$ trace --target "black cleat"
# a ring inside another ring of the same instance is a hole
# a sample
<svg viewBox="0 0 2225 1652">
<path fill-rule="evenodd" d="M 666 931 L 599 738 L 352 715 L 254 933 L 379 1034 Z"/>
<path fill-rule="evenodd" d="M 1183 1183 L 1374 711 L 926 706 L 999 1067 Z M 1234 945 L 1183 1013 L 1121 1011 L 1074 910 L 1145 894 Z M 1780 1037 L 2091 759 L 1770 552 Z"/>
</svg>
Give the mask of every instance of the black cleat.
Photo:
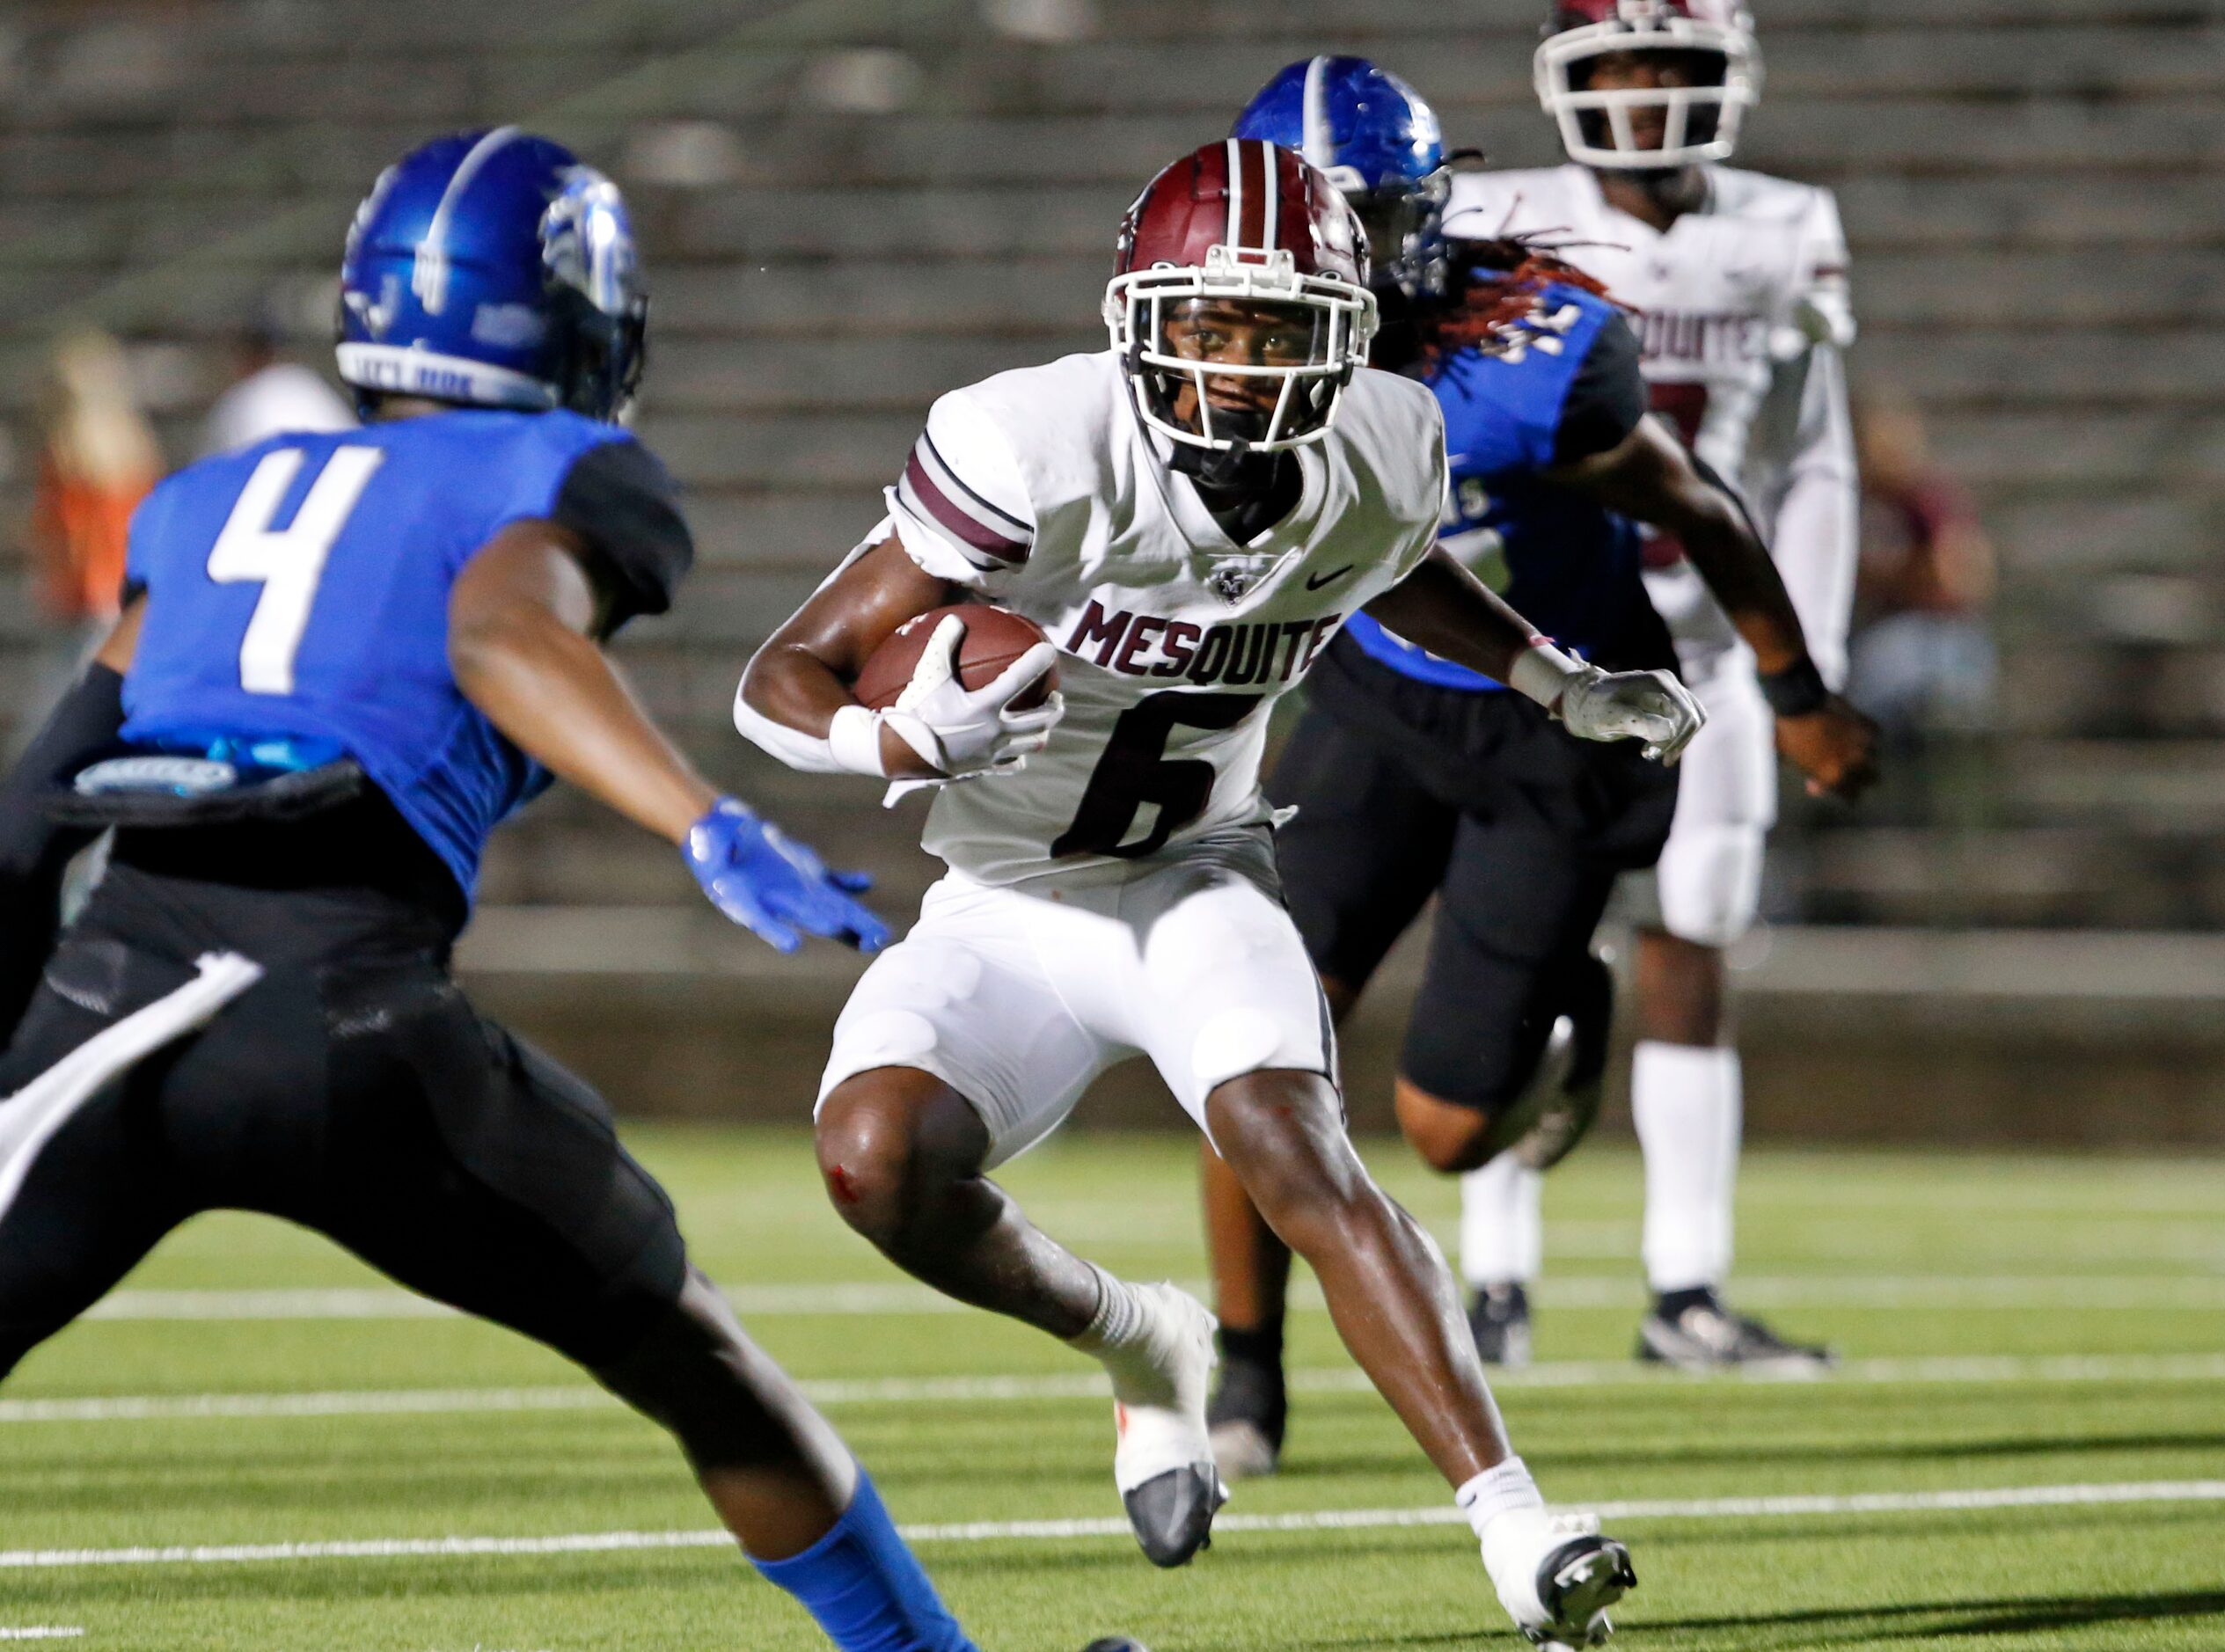
<svg viewBox="0 0 2225 1652">
<path fill-rule="evenodd" d="M 1532 1359 L 1531 1321 L 1526 1290 L 1520 1283 L 1482 1287 L 1476 1292 L 1467 1316 L 1479 1357 L 1484 1363 L 1512 1369 L 1528 1366 Z"/>
<path fill-rule="evenodd" d="M 1149 1652 L 1141 1642 L 1125 1636 L 1099 1638 L 1083 1648 L 1081 1652 Z"/>
<path fill-rule="evenodd" d="M 1603 1644 L 1613 1633 L 1608 1612 L 1636 1582 L 1625 1546 L 1599 1533 L 1597 1516 L 1577 1511 L 1554 1515 L 1541 1508 L 1503 1512 L 1486 1525 L 1482 1539 L 1482 1556 L 1500 1601 L 1518 1627 L 1534 1646 L 1554 1652 Z"/>
<path fill-rule="evenodd" d="M 1484 1159 L 1509 1152 L 1527 1168 L 1549 1171 L 1577 1146 L 1596 1122 L 1602 1100 L 1613 1020 L 1614 981 L 1611 970 L 1600 958 L 1586 955 L 1572 971 L 1563 1002 L 1523 1089 L 1490 1119 Z"/>
<path fill-rule="evenodd" d="M 1227 1496 L 1211 1466 L 1171 1469 L 1123 1494 L 1123 1499 L 1131 1527 L 1145 1554 L 1155 1566 L 1168 1569 L 1188 1564 L 1199 1551 L 1209 1546 L 1212 1517 Z"/>
<path fill-rule="evenodd" d="M 1819 1375 L 1835 1363 L 1835 1355 L 1827 1346 L 1789 1342 L 1760 1320 L 1732 1312 L 1712 1290 L 1665 1296 L 1640 1325 L 1636 1356 L 1643 1362 L 1665 1363 L 1687 1371 L 1705 1371 L 1740 1367 L 1792 1376 Z"/>
<path fill-rule="evenodd" d="M 1271 1476 L 1277 1472 L 1287 1423 L 1287 1402 L 1284 1376 L 1279 1363 L 1230 1356 L 1224 1348 L 1219 1385 L 1207 1407 L 1213 1457 L 1226 1481 Z"/>
<path fill-rule="evenodd" d="M 1616 1539 L 1594 1535 L 1573 1539 L 1551 1553 L 1539 1568 L 1539 1596 L 1552 1620 L 1551 1627 L 1525 1629 L 1533 1644 L 1548 1647 L 1560 1644 L 1601 1645 L 1613 1631 L 1606 1612 L 1637 1582 L 1627 1547 Z"/>
<path fill-rule="evenodd" d="M 1614 991 L 1613 972 L 1599 957 L 1586 955 L 1574 973 L 1565 1006 L 1553 1030 L 1547 1057 L 1541 1063 L 1541 1080 L 1549 1076 L 1558 1081 L 1532 1085 L 1545 1092 L 1536 1106 L 1533 1122 L 1509 1150 L 1526 1166 L 1540 1172 L 1552 1169 L 1583 1141 L 1596 1122 L 1602 1102 L 1613 1022 Z"/>
</svg>

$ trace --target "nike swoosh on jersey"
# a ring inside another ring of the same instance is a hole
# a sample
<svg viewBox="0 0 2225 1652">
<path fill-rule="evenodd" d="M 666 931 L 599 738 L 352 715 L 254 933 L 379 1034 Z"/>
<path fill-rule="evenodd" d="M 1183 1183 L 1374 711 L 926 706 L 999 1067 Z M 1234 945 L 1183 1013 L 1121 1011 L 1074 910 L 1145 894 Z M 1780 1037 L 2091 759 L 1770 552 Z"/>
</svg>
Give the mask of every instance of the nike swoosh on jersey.
<svg viewBox="0 0 2225 1652">
<path fill-rule="evenodd" d="M 1309 576 L 1306 582 L 1306 590 L 1316 590 L 1353 571 L 1356 565 L 1347 564 L 1336 570 L 1324 574 Z"/>
</svg>

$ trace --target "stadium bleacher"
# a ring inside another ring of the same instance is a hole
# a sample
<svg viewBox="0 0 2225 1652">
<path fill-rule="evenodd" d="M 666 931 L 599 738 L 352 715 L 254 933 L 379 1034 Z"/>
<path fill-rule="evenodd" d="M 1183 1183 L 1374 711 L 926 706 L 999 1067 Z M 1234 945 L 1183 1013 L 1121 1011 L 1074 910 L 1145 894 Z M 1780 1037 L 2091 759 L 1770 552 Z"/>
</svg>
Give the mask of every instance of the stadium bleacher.
<svg viewBox="0 0 2225 1652">
<path fill-rule="evenodd" d="M 132 344 L 172 458 L 187 457 L 225 333 L 274 283 L 319 303 L 351 208 L 379 164 L 433 128 L 519 120 L 548 129 L 615 172 L 633 200 L 651 259 L 655 348 L 640 428 L 692 488 L 703 562 L 678 616 L 638 627 L 624 650 L 647 695 L 705 760 L 838 856 L 874 865 L 901 909 L 932 871 L 858 785 L 796 778 L 755 757 L 728 730 L 725 708 L 745 654 L 866 527 L 933 394 L 996 368 L 1100 342 L 1095 310 L 1116 216 L 1156 164 L 1212 132 L 1275 66 L 1316 49 L 1364 50 L 1414 77 L 1446 114 L 1449 138 L 1517 165 L 1558 158 L 1527 85 L 1536 10 L 1526 4 L 1301 0 L 818 0 L 739 6 L 705 0 L 401 0 L 342 9 L 304 0 L 18 0 L 0 37 L 0 404 L 18 431 L 0 507 L 19 521 L 26 486 L 24 416 L 35 363 L 58 326 L 98 321 Z M 2225 929 L 2225 281 L 2219 280 L 2225 171 L 2225 2 L 2198 0 L 1779 0 L 1759 8 L 1769 79 L 1740 159 L 1835 186 L 1855 253 L 1858 379 L 1895 385 L 1922 406 L 1946 466 L 1973 489 L 2002 552 L 2001 718 L 1958 796 L 1909 817 L 1804 833 L 1770 897 L 1780 915 L 1843 922 Z M 574 800 L 554 800 L 496 844 L 487 885 L 492 904 L 691 910 L 693 891 L 661 852 Z M 0 611 L 0 678 L 18 716 L 38 616 L 21 601 Z"/>
</svg>

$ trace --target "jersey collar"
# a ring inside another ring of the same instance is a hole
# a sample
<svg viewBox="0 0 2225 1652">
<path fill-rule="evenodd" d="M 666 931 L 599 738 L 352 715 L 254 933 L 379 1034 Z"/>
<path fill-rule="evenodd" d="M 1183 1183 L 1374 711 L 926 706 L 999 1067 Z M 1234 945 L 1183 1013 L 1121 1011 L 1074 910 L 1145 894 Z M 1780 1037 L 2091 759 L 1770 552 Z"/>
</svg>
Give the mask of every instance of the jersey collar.
<svg viewBox="0 0 2225 1652">
<path fill-rule="evenodd" d="M 1172 467 L 1172 442 L 1143 428 L 1131 410 L 1131 428 L 1149 450 L 1152 471 L 1164 501 L 1189 545 L 1193 555 L 1210 559 L 1285 551 L 1308 538 L 1317 524 L 1326 488 L 1327 465 L 1319 442 L 1290 450 L 1301 468 L 1301 490 L 1296 503 L 1279 521 L 1241 545 L 1231 538 L 1204 504 L 1189 476 Z"/>
<path fill-rule="evenodd" d="M 1680 226 L 1689 219 L 1714 215 L 1717 194 L 1715 165 L 1704 164 L 1702 168 L 1706 185 L 1705 193 L 1697 206 L 1680 215 L 1666 230 L 1657 230 L 1652 224 L 1621 209 L 1606 197 L 1599 172 L 1570 161 L 1568 167 L 1582 175 L 1582 186 L 1592 208 L 1605 226 L 1619 234 L 1633 233 L 1644 237 L 1648 245 L 1662 243 L 1674 238 Z"/>
</svg>

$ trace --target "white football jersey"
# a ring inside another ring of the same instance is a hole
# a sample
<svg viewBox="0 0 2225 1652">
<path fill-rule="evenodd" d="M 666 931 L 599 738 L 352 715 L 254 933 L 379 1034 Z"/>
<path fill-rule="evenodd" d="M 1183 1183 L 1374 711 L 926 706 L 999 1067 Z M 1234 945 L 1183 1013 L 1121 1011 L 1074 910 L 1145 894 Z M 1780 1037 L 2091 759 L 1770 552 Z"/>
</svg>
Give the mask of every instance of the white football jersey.
<svg viewBox="0 0 2225 1652">
<path fill-rule="evenodd" d="M 1442 423 L 1436 398 L 1418 382 L 1361 369 L 1325 439 L 1293 450 L 1304 480 L 1299 502 L 1284 519 L 1245 545 L 1233 544 L 1136 413 L 1118 357 L 1108 350 L 1001 374 L 941 398 L 888 501 L 891 523 L 920 567 L 1036 622 L 1058 647 L 1065 716 L 1023 771 L 943 785 L 929 817 L 924 845 L 965 875 L 994 884 L 1096 864 L 1110 866 L 1215 830 L 1267 819 L 1258 774 L 1270 703 L 1294 685 L 1352 612 L 1408 575 L 1434 544 L 1446 488 Z"/>
<path fill-rule="evenodd" d="M 1835 201 L 1829 190 L 1726 166 L 1709 167 L 1708 201 L 1663 232 L 1608 204 L 1592 170 L 1572 163 L 1554 168 L 1457 174 L 1445 221 L 1448 233 L 1469 238 L 1538 234 L 1632 310 L 1654 408 L 1716 472 L 1742 488 L 1790 588 L 1817 660 L 1834 683 L 1841 673 L 1855 552 L 1856 480 L 1839 355 L 1855 338 L 1847 279 L 1848 255 Z M 1736 647 L 1735 633 L 1679 552 L 1670 545 L 1650 561 L 1649 588 L 1688 663 Z"/>
</svg>

